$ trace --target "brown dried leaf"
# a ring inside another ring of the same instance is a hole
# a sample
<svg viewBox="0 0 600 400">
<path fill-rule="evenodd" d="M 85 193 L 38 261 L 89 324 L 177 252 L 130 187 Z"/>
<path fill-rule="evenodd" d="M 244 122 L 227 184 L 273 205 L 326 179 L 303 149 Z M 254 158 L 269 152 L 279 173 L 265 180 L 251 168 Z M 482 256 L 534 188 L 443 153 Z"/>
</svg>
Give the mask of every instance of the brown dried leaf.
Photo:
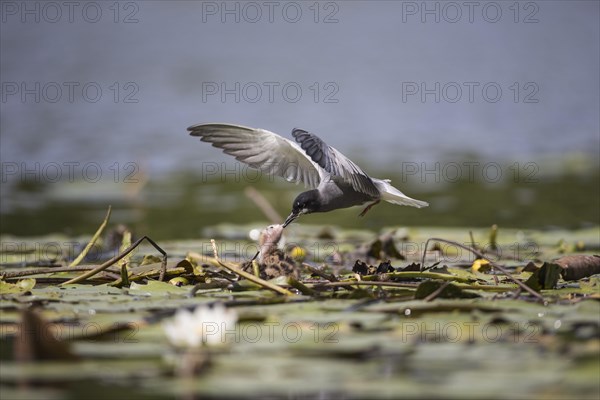
<svg viewBox="0 0 600 400">
<path fill-rule="evenodd" d="M 600 274 L 600 256 L 596 255 L 568 255 L 555 260 L 554 262 L 564 269 L 560 272 L 564 280 L 578 280 L 596 274 Z"/>
</svg>

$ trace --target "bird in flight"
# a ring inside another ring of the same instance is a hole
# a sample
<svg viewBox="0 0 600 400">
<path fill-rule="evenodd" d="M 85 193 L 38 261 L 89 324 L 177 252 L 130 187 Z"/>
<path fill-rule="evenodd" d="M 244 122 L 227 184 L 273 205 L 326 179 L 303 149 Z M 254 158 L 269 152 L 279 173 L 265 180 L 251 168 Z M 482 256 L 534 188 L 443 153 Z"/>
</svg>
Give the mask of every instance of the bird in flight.
<svg viewBox="0 0 600 400">
<path fill-rule="evenodd" d="M 295 142 L 267 130 L 228 124 L 198 124 L 187 128 L 191 136 L 199 137 L 201 141 L 208 142 L 251 167 L 268 174 L 282 177 L 288 181 L 303 184 L 311 189 L 299 194 L 293 202 L 292 210 L 282 226 L 285 227 L 301 215 L 310 213 L 330 211 L 369 203 L 359 216 L 365 215 L 368 210 L 382 200 L 395 204 L 411 206 L 419 208 L 428 206 L 427 202 L 410 198 L 390 184 L 390 180 L 371 177 L 353 162 L 333 147 L 329 146 L 315 135 L 297 128 L 292 131 Z"/>
</svg>

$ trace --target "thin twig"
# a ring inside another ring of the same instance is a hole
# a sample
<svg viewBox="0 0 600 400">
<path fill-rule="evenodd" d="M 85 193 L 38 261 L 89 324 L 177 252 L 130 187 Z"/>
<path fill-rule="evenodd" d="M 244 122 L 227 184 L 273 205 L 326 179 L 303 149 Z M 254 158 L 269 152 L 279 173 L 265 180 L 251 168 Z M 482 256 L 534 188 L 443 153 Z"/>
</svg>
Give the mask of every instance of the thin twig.
<svg viewBox="0 0 600 400">
<path fill-rule="evenodd" d="M 0 263 L 0 267 L 5 268 L 18 268 L 37 267 L 41 268 L 43 267 L 50 268 L 52 267 L 57 268 L 64 264 L 60 263 L 56 263 L 56 258 L 55 260 L 41 261 L 29 261 L 31 262 L 26 261 L 10 263 Z M 25 254 L 28 252 L 19 252 L 16 254 Z"/>
<path fill-rule="evenodd" d="M 295 288 L 305 295 L 311 296 L 315 295 L 315 291 L 307 286 L 303 283 L 293 277 L 289 276 L 288 279 L 287 283 L 291 286 Z"/>
<path fill-rule="evenodd" d="M 258 277 L 260 277 L 260 267 L 257 261 L 253 259 L 251 262 L 253 270 L 254 275 Z"/>
<path fill-rule="evenodd" d="M 468 283 L 474 279 L 465 278 L 450 274 L 430 272 L 426 271 L 422 272 L 414 271 L 397 271 L 395 272 L 390 272 L 381 274 L 371 275 L 364 275 L 360 278 L 365 281 L 375 281 L 383 279 L 397 279 L 401 278 L 408 279 L 435 279 L 447 281 L 463 282 Z"/>
<path fill-rule="evenodd" d="M 339 280 L 332 274 L 328 274 L 306 263 L 302 263 L 302 266 L 307 269 L 313 274 L 323 278 L 331 282 L 336 282 Z"/>
<path fill-rule="evenodd" d="M 492 250 L 496 250 L 498 249 L 497 242 L 497 238 L 498 226 L 495 224 L 493 224 L 491 228 L 489 242 L 490 242 L 490 246 Z"/>
<path fill-rule="evenodd" d="M 220 289 L 224 289 L 225 288 L 231 284 L 229 281 L 224 281 L 220 280 L 218 281 L 212 281 L 208 283 L 203 282 L 201 283 L 197 283 L 197 284 L 193 286 L 188 295 L 188 297 L 195 297 L 195 294 L 200 290 Z"/>
<path fill-rule="evenodd" d="M 88 272 L 70 280 L 63 283 L 60 285 L 72 284 L 80 282 L 87 279 L 104 270 L 111 266 L 126 256 L 137 247 L 138 247 L 143 240 L 147 240 L 153 247 L 163 255 L 163 259 L 161 267 L 161 271 L 159 279 L 161 282 L 164 278 L 164 275 L 166 271 L 167 253 L 150 238 L 147 236 L 143 236 L 134 243 L 127 249 L 122 253 L 114 257 L 92 270 Z"/>
<path fill-rule="evenodd" d="M 117 278 L 117 281 L 120 281 L 120 284 L 127 287 L 130 286 L 130 282 L 128 276 L 127 264 L 122 264 L 121 267 L 121 274 L 119 278 Z"/>
<path fill-rule="evenodd" d="M 65 272 L 69 272 L 88 271 L 93 269 L 97 267 L 91 266 L 79 266 L 75 267 L 64 267 L 50 268 L 38 269 L 23 271 L 3 272 L 0 276 L 3 279 L 8 279 L 26 276 L 46 274 L 52 273 Z"/>
<path fill-rule="evenodd" d="M 469 232 L 471 243 L 472 248 L 477 249 L 477 246 L 476 246 L 473 234 L 474 233 L 470 230 Z"/>
<path fill-rule="evenodd" d="M 219 265 L 228 270 L 229 270 L 242 277 L 261 286 L 274 291 L 281 294 L 289 296 L 293 296 L 293 293 L 277 285 L 271 283 L 244 271 L 228 263 L 221 261 L 218 255 L 215 239 L 211 239 L 211 244 L 213 248 L 214 256 Z"/>
<path fill-rule="evenodd" d="M 419 284 L 413 284 L 394 282 L 370 281 L 361 281 L 351 282 L 346 281 L 342 282 L 331 282 L 316 284 L 312 287 L 315 289 L 330 287 L 335 287 L 358 286 L 379 286 L 381 287 L 386 286 L 390 287 L 413 288 L 417 288 Z"/>
<path fill-rule="evenodd" d="M 188 257 L 200 264 L 203 265 L 207 264 L 216 268 L 220 268 L 221 267 L 217 260 L 213 257 L 205 254 L 201 254 L 194 252 L 189 252 L 186 254 L 186 258 Z M 228 277 L 222 274 L 229 273 L 225 271 L 222 271 L 221 276 L 226 279 L 231 280 L 231 276 Z M 208 269 L 207 272 L 211 272 Z M 213 252 L 214 255 L 214 249 Z M 235 277 L 235 275 L 232 276 Z"/>
<path fill-rule="evenodd" d="M 69 267 L 74 267 L 78 265 L 85 257 L 89 251 L 94 245 L 97 240 L 102 233 L 108 223 L 111 214 L 112 206 L 109 205 L 106 216 L 101 224 L 91 239 L 82 251 L 69 265 Z"/>
<path fill-rule="evenodd" d="M 429 238 L 426 242 L 422 257 L 421 264 L 421 270 L 424 266 L 426 252 L 430 241 L 439 241 L 454 245 L 463 249 L 469 251 L 474 254 L 479 258 L 487 260 L 491 265 L 499 270 L 511 280 L 516 283 L 519 287 L 541 300 L 544 300 L 543 296 L 522 282 L 512 276 L 505 268 L 505 267 L 493 261 L 487 257 L 477 250 L 461 244 L 457 242 L 445 239 L 437 238 Z"/>
</svg>

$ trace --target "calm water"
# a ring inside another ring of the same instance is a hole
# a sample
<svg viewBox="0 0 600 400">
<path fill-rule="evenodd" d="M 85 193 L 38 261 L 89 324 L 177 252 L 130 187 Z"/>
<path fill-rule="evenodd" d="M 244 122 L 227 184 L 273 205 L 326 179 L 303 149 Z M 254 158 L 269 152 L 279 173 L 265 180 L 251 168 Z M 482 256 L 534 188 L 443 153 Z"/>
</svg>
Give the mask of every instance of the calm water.
<svg viewBox="0 0 600 400">
<path fill-rule="evenodd" d="M 492 158 L 528 160 L 543 155 L 570 152 L 596 152 L 599 146 L 599 2 L 587 1 L 502 2 L 482 2 L 471 10 L 459 3 L 429 2 L 276 2 L 267 7 L 261 2 L 193 2 L 139 1 L 126 3 L 83 2 L 70 13 L 68 7 L 47 7 L 41 2 L 4 2 L 1 28 L 2 116 L 0 124 L 2 138 L 1 161 L 54 162 L 99 162 L 107 174 L 112 163 L 141 162 L 153 172 L 197 166 L 198 159 L 222 160 L 218 152 L 187 137 L 185 127 L 198 122 L 223 121 L 263 127 L 287 136 L 294 126 L 314 131 L 345 153 L 362 158 L 364 163 L 387 167 L 400 160 L 434 160 L 451 153 L 470 151 Z"/>
</svg>

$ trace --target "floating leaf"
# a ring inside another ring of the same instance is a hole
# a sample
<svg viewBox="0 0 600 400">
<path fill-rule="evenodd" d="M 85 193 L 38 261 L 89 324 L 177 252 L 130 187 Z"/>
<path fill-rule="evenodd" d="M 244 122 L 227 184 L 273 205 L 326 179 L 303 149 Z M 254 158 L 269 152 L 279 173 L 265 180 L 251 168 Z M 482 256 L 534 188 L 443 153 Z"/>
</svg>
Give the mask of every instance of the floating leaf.
<svg viewBox="0 0 600 400">
<path fill-rule="evenodd" d="M 176 277 L 171 279 L 170 279 L 168 283 L 175 286 L 179 287 L 190 284 L 189 283 L 189 282 L 186 278 L 182 277 Z"/>
<path fill-rule="evenodd" d="M 354 272 L 360 275 L 370 275 L 369 268 L 369 266 L 365 263 L 357 259 L 352 269 L 352 272 Z"/>
<path fill-rule="evenodd" d="M 178 287 L 166 282 L 150 281 L 146 284 L 139 284 L 135 282 L 132 282 L 129 290 L 131 294 L 132 293 L 137 293 L 149 295 L 153 296 L 156 295 L 165 295 L 174 294 L 185 295 L 189 292 L 187 289 Z"/>
<path fill-rule="evenodd" d="M 411 272 L 411 271 L 415 272 L 419 272 L 421 271 L 421 267 L 420 263 L 415 263 L 413 262 L 401 270 L 401 271 L 406 272 Z M 440 263 L 436 263 L 435 265 L 439 264 Z"/>
<path fill-rule="evenodd" d="M 536 263 L 530 262 L 522 269 L 521 273 L 522 272 L 535 272 L 539 267 L 534 264 Z"/>
<path fill-rule="evenodd" d="M 391 264 L 389 260 L 383 262 L 381 262 L 377 268 L 376 273 L 379 274 L 383 273 L 394 272 L 395 270 Z"/>
<path fill-rule="evenodd" d="M 163 259 L 155 255 L 145 255 L 141 263 L 140 262 L 140 266 L 156 263 L 161 263 Z"/>
<path fill-rule="evenodd" d="M 391 272 L 395 272 L 394 268 L 391 264 L 389 260 L 382 262 L 376 267 L 365 263 L 357 259 L 353 267 L 352 271 L 360 275 L 370 275 L 383 274 Z"/>
<path fill-rule="evenodd" d="M 129 269 L 132 276 L 155 277 L 159 275 L 162 267 L 162 262 L 157 263 L 149 263 L 137 266 Z M 168 261 L 166 267 L 168 275 L 173 274 L 178 275 L 184 273 L 189 274 L 193 274 L 194 269 L 191 263 L 186 259 L 181 259 L 179 260 L 174 260 Z"/>
<path fill-rule="evenodd" d="M 481 296 L 474 293 L 467 292 L 449 282 L 444 282 L 432 280 L 422 282 L 419 286 L 415 294 L 415 299 L 424 299 L 426 298 L 438 290 L 444 285 L 446 286 L 435 296 L 438 298 L 450 299 L 455 298 L 476 298 Z"/>
<path fill-rule="evenodd" d="M 529 287 L 537 291 L 541 290 L 554 289 L 558 282 L 562 269 L 559 265 L 552 263 L 544 263 L 542 267 L 535 271 L 529 279 L 524 283 Z"/>
<path fill-rule="evenodd" d="M 596 255 L 567 255 L 553 261 L 562 268 L 561 274 L 564 280 L 577 280 L 596 274 L 600 274 L 600 256 Z"/>
<path fill-rule="evenodd" d="M 0 281 L 0 294 L 20 294 L 28 292 L 35 286 L 36 280 L 32 278 L 29 278 L 20 280 L 16 283 L 11 283 Z"/>
<path fill-rule="evenodd" d="M 491 268 L 489 264 L 489 261 L 480 259 L 476 259 L 473 263 L 471 267 L 471 268 L 473 272 L 486 272 L 490 270 Z"/>
</svg>

